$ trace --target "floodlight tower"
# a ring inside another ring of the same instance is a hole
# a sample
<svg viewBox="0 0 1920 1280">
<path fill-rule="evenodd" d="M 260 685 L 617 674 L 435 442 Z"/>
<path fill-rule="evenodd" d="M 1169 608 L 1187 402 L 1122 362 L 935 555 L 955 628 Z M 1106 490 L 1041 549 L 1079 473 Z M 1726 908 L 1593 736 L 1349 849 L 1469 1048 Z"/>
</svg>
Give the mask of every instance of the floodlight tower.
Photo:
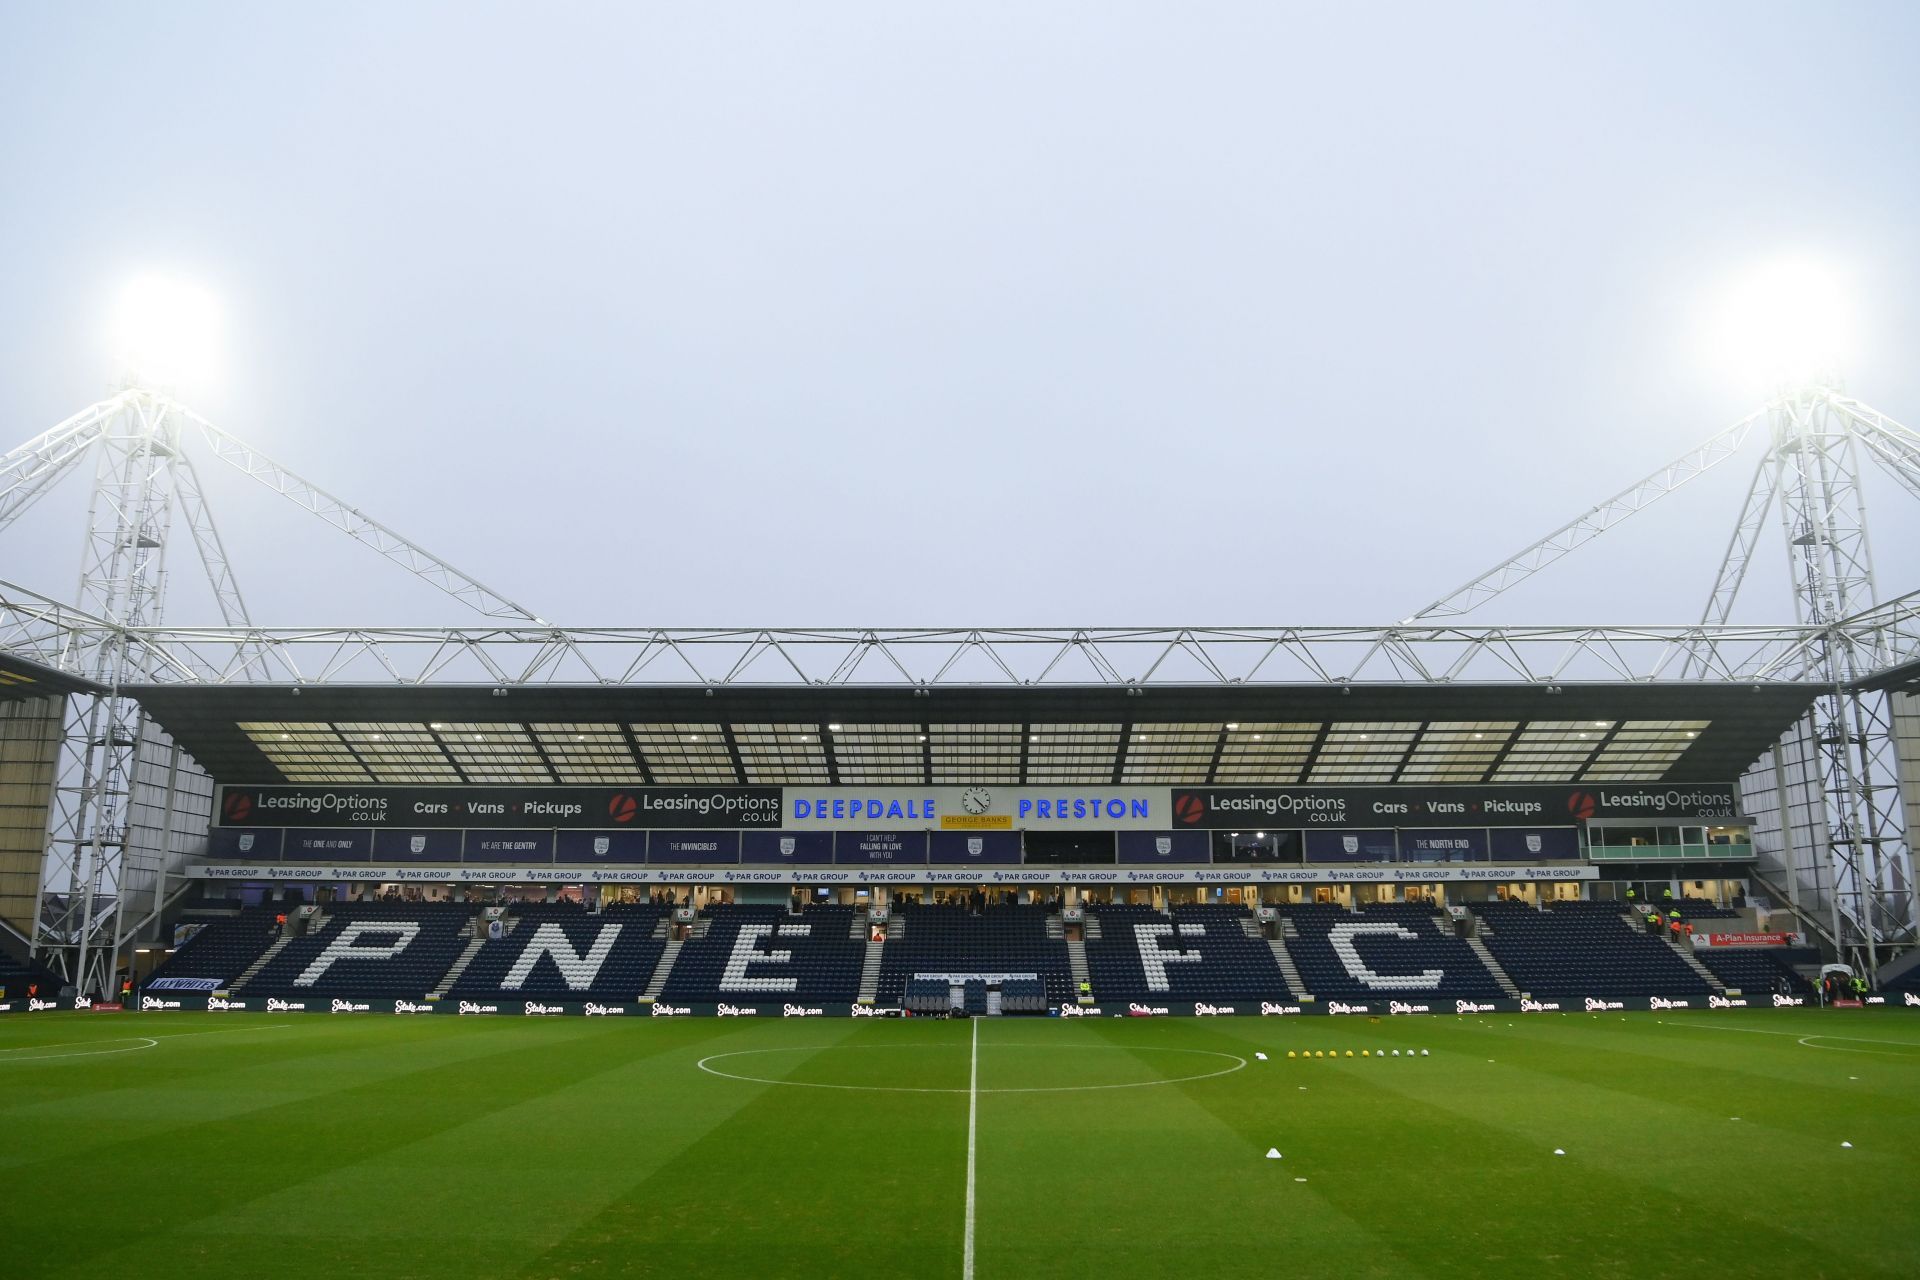
<svg viewBox="0 0 1920 1280">
<path fill-rule="evenodd" d="M 1830 852 L 1830 912 L 1835 945 L 1856 951 L 1869 972 L 1876 972 L 1883 943 L 1912 942 L 1914 921 L 1911 854 L 1904 826 L 1889 693 L 1858 690 L 1859 679 L 1887 665 L 1890 656 L 1878 632 L 1857 633 L 1834 625 L 1878 604 L 1860 465 L 1862 431 L 1835 378 L 1823 376 L 1777 395 L 1769 408 L 1771 477 L 1786 543 L 1797 622 L 1821 629 L 1814 654 L 1822 690 L 1801 729 L 1804 764 L 1817 768 L 1817 783 L 1824 795 L 1825 840 Z"/>
<path fill-rule="evenodd" d="M 180 424 L 165 400 L 151 392 L 130 389 L 102 405 L 94 436 L 96 461 L 77 602 L 111 626 L 77 635 L 62 665 L 100 685 L 101 695 L 72 700 L 57 771 L 33 946 L 83 994 L 107 991 L 126 929 L 126 898 L 135 887 L 127 855 L 134 778 L 145 735 L 140 707 L 121 690 L 150 677 L 142 647 L 131 643 L 129 628 L 158 625 L 162 613 L 174 503 L 197 500 L 198 485 L 180 482 Z"/>
<path fill-rule="evenodd" d="M 119 392 L 0 457 L 0 532 L 48 493 L 93 450 L 95 465 L 78 592 L 79 620 L 48 660 L 96 687 L 68 699 L 32 930 L 32 953 L 87 996 L 108 992 L 122 951 L 161 909 L 159 894 L 174 848 L 176 777 L 192 766 L 124 690 L 160 679 L 262 679 L 267 665 L 186 444 L 191 441 L 332 528 L 487 618 L 546 627 L 536 615 L 186 408 L 168 392 L 183 381 L 205 380 L 218 364 L 219 307 L 210 294 L 189 281 L 151 275 L 132 282 L 115 316 L 115 355 L 127 372 Z M 192 542 L 226 630 L 241 638 L 233 661 L 220 673 L 206 667 L 189 651 L 159 649 L 144 637 L 162 621 L 169 576 L 168 555 L 176 532 Z M 142 784 L 143 754 L 169 752 L 170 760 Z"/>
<path fill-rule="evenodd" d="M 1812 638 L 1796 676 L 1820 690 L 1809 713 L 1773 750 L 1771 762 L 1742 779 L 1747 800 L 1777 809 L 1784 897 L 1811 927 L 1823 927 L 1835 950 L 1876 976 L 1882 951 L 1920 944 L 1920 898 L 1902 806 L 1893 692 L 1861 687 L 1863 679 L 1911 653 L 1881 621 L 1861 475 L 1863 457 L 1920 499 L 1920 436 L 1846 394 L 1836 374 L 1846 352 L 1846 300 L 1834 274 L 1816 262 L 1787 259 L 1756 271 L 1728 298 L 1717 326 L 1727 364 L 1775 391 L 1765 406 L 1412 615 L 1407 623 L 1455 617 L 1480 607 L 1733 456 L 1764 421 L 1768 446 L 1759 458 L 1700 621 L 1703 627 L 1726 626 L 1776 504 L 1797 620 Z M 1683 659 L 1683 679 L 1725 678 L 1702 652 Z"/>
</svg>

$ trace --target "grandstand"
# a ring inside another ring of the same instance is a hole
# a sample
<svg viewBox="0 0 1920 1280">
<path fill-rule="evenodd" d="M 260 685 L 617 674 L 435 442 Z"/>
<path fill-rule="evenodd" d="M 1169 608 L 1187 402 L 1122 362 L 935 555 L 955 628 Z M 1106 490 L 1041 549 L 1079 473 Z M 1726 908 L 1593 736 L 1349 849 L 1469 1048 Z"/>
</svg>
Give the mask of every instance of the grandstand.
<svg viewBox="0 0 1920 1280">
<path fill-rule="evenodd" d="M 549 903 L 517 903 L 503 911 L 502 936 L 492 939 L 476 928 L 464 958 L 457 958 L 435 987 L 463 1000 L 516 1000 L 635 1001 L 646 991 L 666 945 L 666 910 L 646 904 L 618 904 L 592 916 L 574 901 Z"/>
</svg>

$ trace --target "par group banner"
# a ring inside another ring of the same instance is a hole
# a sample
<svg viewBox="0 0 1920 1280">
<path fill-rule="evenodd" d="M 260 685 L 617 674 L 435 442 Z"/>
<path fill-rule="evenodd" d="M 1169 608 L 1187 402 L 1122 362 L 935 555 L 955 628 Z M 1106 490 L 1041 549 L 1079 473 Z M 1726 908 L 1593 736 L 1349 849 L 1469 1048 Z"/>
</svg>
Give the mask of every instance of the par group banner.
<svg viewBox="0 0 1920 1280">
<path fill-rule="evenodd" d="M 916 837 L 891 848 L 909 857 L 866 864 L 850 854 L 833 867 L 703 868 L 526 865 L 427 867 L 341 863 L 307 866 L 266 863 L 202 863 L 184 870 L 190 879 L 274 882 L 344 883 L 349 882 L 653 884 L 733 884 L 864 885 L 870 884 L 1111 885 L 1194 884 L 1237 886 L 1268 884 L 1347 884 L 1462 881 L 1515 882 L 1597 880 L 1598 869 L 1589 865 L 1482 866 L 1439 864 L 1416 867 L 1279 867 L 1256 864 L 1228 866 L 1113 866 L 1109 867 L 929 866 L 926 861 L 926 833 L 906 833 Z"/>
</svg>

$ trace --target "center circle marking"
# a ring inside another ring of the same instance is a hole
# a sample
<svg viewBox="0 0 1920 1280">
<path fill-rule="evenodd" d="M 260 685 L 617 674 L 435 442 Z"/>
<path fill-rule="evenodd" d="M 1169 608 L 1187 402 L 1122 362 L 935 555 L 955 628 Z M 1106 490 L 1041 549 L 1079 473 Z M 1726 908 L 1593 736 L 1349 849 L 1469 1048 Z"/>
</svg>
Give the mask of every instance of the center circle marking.
<svg viewBox="0 0 1920 1280">
<path fill-rule="evenodd" d="M 1074 1092 L 1155 1087 L 1215 1078 L 1244 1069 L 1249 1061 L 1237 1055 L 1218 1051 L 1159 1046 L 1015 1043 L 989 1046 L 995 1048 L 1088 1050 L 1114 1050 L 1195 1055 L 1227 1060 L 1232 1064 L 1216 1070 L 1163 1079 L 1109 1084 L 1028 1087 L 956 1088 L 843 1084 L 759 1077 L 721 1070 L 709 1064 L 729 1059 L 763 1054 L 894 1049 L 960 1050 L 968 1046 L 937 1044 L 853 1045 L 798 1045 L 734 1051 L 702 1057 L 696 1064 L 700 1070 L 716 1077 L 781 1086 L 858 1091 L 961 1094 Z"/>
</svg>

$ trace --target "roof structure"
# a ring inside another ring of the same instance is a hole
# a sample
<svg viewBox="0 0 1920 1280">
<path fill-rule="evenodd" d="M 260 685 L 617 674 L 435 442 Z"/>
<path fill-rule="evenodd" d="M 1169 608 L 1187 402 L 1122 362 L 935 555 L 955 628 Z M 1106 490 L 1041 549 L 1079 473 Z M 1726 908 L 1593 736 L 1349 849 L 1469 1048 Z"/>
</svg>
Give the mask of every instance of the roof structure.
<svg viewBox="0 0 1920 1280">
<path fill-rule="evenodd" d="M 1676 684 L 1069 687 L 884 688 L 880 687 L 474 687 L 159 685 L 128 690 L 206 770 L 225 781 L 265 783 L 714 783 L 718 784 L 1159 783 L 1336 784 L 1534 782 L 1729 782 L 1803 715 L 1818 691 L 1801 684 Z"/>
<path fill-rule="evenodd" d="M 0 703 L 53 694 L 84 693 L 98 693 L 102 690 L 94 682 L 0 650 Z"/>
</svg>

